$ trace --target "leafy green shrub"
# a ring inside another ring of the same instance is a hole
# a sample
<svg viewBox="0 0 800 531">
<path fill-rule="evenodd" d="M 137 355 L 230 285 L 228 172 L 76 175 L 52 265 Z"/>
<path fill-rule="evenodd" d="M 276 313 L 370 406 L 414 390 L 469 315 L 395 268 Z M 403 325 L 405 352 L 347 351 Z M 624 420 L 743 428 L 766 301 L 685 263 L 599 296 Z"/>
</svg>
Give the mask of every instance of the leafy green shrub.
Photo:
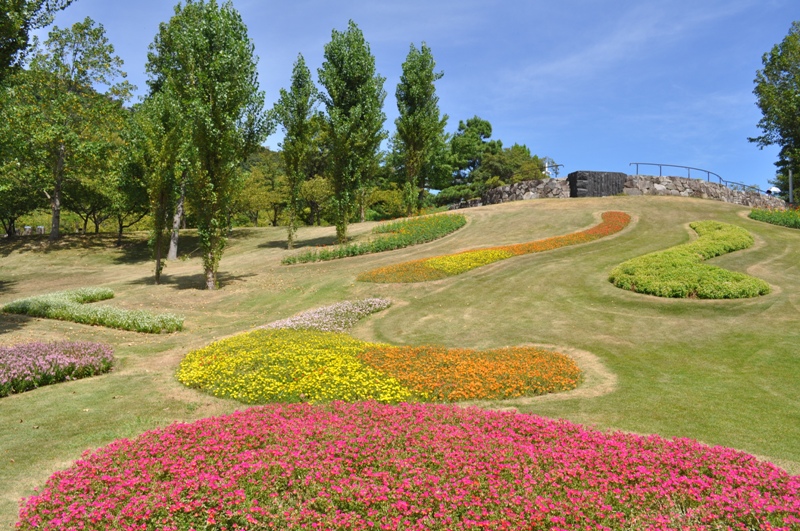
<svg viewBox="0 0 800 531">
<path fill-rule="evenodd" d="M 151 333 L 169 332 L 181 330 L 183 326 L 183 318 L 172 314 L 155 315 L 144 310 L 127 310 L 106 306 L 89 306 L 90 303 L 113 298 L 114 294 L 112 290 L 105 288 L 83 288 L 75 290 L 57 292 L 14 301 L 2 307 L 2 312 L 28 315 L 34 317 L 47 318 L 132 331 Z"/>
<path fill-rule="evenodd" d="M 769 293 L 769 285 L 765 282 L 750 276 L 702 263 L 710 258 L 750 247 L 753 243 L 753 238 L 746 230 L 733 225 L 712 221 L 703 221 L 690 224 L 699 236 L 697 240 L 665 250 L 645 255 L 626 261 L 612 270 L 609 280 L 616 286 L 620 288 L 661 297 L 681 298 L 694 297 L 708 299 L 727 299 L 753 297 Z"/>
<path fill-rule="evenodd" d="M 777 210 L 769 209 L 753 209 L 749 215 L 750 218 L 756 220 L 791 228 L 800 229 L 800 210 L 796 209 Z"/>
<path fill-rule="evenodd" d="M 442 237 L 466 225 L 466 217 L 461 214 L 447 214 L 413 218 L 382 224 L 373 229 L 373 234 L 385 236 L 366 242 L 350 244 L 327 248 L 306 251 L 296 255 L 286 257 L 281 261 L 285 265 L 330 260 L 397 249 L 428 242 Z"/>
<path fill-rule="evenodd" d="M 470 183 L 472 184 L 457 185 L 446 188 L 442 190 L 435 196 L 434 201 L 436 205 L 442 206 L 470 199 L 480 198 L 486 188 L 483 183 Z"/>
</svg>

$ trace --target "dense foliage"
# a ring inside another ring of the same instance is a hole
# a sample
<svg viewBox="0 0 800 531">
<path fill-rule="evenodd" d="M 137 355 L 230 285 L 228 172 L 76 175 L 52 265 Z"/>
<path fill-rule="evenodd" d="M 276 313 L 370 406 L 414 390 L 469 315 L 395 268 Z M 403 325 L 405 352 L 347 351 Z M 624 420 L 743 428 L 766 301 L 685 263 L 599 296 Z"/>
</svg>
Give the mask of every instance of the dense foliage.
<svg viewBox="0 0 800 531">
<path fill-rule="evenodd" d="M 140 332 L 151 333 L 180 331 L 183 326 L 183 318 L 172 314 L 155 314 L 142 310 L 126 310 L 109 306 L 87 305 L 90 303 L 113 298 L 114 294 L 112 290 L 105 288 L 84 288 L 75 290 L 57 292 L 16 300 L 1 307 L 2 312 L 28 315 L 34 317 L 54 319 Z"/>
<path fill-rule="evenodd" d="M 629 215 L 623 212 L 604 212 L 602 216 L 603 222 L 589 229 L 569 234 L 525 243 L 466 251 L 459 253 L 405 262 L 368 271 L 360 274 L 356 279 L 366 282 L 409 283 L 436 280 L 460 274 L 484 265 L 520 255 L 551 250 L 566 246 L 589 242 L 619 232 L 628 225 L 631 219 Z"/>
<path fill-rule="evenodd" d="M 406 59 L 402 66 L 402 74 L 396 90 L 396 96 L 399 115 L 395 122 L 397 130 L 393 140 L 394 154 L 403 185 L 406 216 L 422 208 L 426 189 L 439 187 L 442 183 L 446 183 L 452 173 L 452 169 L 446 160 L 446 140 L 444 129 L 448 119 L 448 115 L 440 116 L 439 101 L 435 88 L 435 82 L 442 78 L 443 72 L 435 72 L 435 63 L 431 49 L 423 42 L 419 50 L 412 44 Z"/>
<path fill-rule="evenodd" d="M 750 140 L 762 147 L 776 145 L 780 147 L 779 159 L 776 163 L 784 177 L 775 181 L 781 184 L 782 189 L 787 190 L 785 175 L 791 170 L 796 174 L 800 173 L 800 23 L 796 20 L 792 25 L 787 35 L 781 43 L 775 45 L 769 52 L 764 54 L 762 59 L 763 69 L 757 71 L 754 91 L 762 116 L 758 124 L 763 134 Z"/>
<path fill-rule="evenodd" d="M 351 20 L 346 31 L 333 30 L 331 40 L 324 48 L 324 62 L 318 71 L 320 83 L 325 89 L 321 96 L 327 112 L 325 131 L 327 148 L 329 152 L 329 170 L 333 191 L 332 201 L 338 242 L 343 244 L 347 238 L 347 225 L 360 196 L 365 196 L 378 165 L 380 145 L 387 135 L 383 128 L 385 117 L 383 106 L 386 93 L 383 88 L 385 79 L 377 73 L 373 56 L 360 28 Z"/>
<path fill-rule="evenodd" d="M 752 297 L 769 293 L 770 289 L 766 282 L 750 276 L 702 263 L 705 260 L 721 255 L 750 247 L 753 243 L 753 237 L 743 228 L 715 221 L 703 221 L 689 224 L 700 235 L 697 240 L 662 251 L 648 254 L 626 261 L 612 270 L 609 280 L 619 288 L 662 297 L 684 298 L 691 297 L 710 299 L 726 299 Z"/>
<path fill-rule="evenodd" d="M 322 406 L 303 404 L 261 406 L 229 415 L 149 431 L 132 440 L 120 440 L 85 456 L 70 468 L 53 474 L 42 491 L 27 499 L 20 513 L 19 530 L 250 529 L 454 530 L 469 529 L 523 529 L 686 530 L 737 529 L 790 530 L 800 525 L 800 479 L 752 456 L 722 447 L 709 447 L 687 439 L 668 440 L 623 433 L 603 433 L 566 422 L 525 415 L 440 405 L 381 405 L 371 401 L 353 404 L 337 402 Z"/>
<path fill-rule="evenodd" d="M 163 97 L 164 105 L 175 107 L 177 118 L 174 123 L 185 135 L 186 147 L 182 154 L 188 159 L 186 193 L 193 205 L 202 254 L 206 288 L 212 290 L 217 288 L 217 271 L 227 239 L 229 210 L 237 189 L 241 164 L 272 131 L 264 111 L 264 93 L 259 91 L 254 47 L 242 18 L 229 1 L 220 5 L 214 0 L 188 1 L 175 7 L 175 14 L 168 23 L 162 23 L 150 49 L 147 66 L 151 96 Z"/>
<path fill-rule="evenodd" d="M 800 229 L 800 210 L 796 209 L 777 210 L 769 209 L 753 209 L 749 214 L 749 218 L 756 220 L 786 227 Z"/>
<path fill-rule="evenodd" d="M 51 384 L 88 377 L 110 371 L 114 360 L 111 347 L 100 343 L 82 342 L 66 342 L 44 343 L 36 342 L 7 347 L 0 346 L 0 397 L 22 392 Z"/>
<path fill-rule="evenodd" d="M 466 217 L 461 214 L 440 214 L 429 216 L 419 217 L 382 224 L 373 229 L 373 233 L 384 236 L 366 242 L 347 244 L 334 247 L 311 250 L 295 255 L 286 257 L 282 260 L 282 264 L 291 264 L 330 260 L 397 249 L 428 242 L 441 238 L 466 225 Z"/>
</svg>

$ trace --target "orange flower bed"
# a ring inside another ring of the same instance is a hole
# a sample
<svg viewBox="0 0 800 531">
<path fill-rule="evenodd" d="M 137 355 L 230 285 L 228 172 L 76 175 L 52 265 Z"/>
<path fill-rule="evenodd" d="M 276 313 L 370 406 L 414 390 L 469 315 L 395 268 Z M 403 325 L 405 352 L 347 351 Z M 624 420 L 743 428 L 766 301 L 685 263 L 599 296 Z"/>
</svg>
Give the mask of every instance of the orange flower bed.
<svg viewBox="0 0 800 531">
<path fill-rule="evenodd" d="M 537 240 L 531 242 L 464 251 L 464 252 L 411 261 L 376 269 L 360 274 L 356 280 L 368 282 L 406 283 L 436 280 L 456 275 L 483 265 L 515 256 L 552 250 L 562 247 L 590 242 L 621 231 L 630 223 L 631 217 L 626 212 L 610 211 L 602 213 L 602 222 L 588 229 L 570 234 Z"/>
<path fill-rule="evenodd" d="M 468 349 L 452 349 L 431 346 L 411 347 L 398 347 L 377 345 L 363 351 L 357 355 L 362 361 L 375 369 L 390 375 L 425 401 L 456 401 L 481 399 L 494 400 L 531 396 L 574 389 L 580 381 L 580 370 L 574 361 L 564 354 L 533 347 L 509 347 L 484 351 Z"/>
</svg>

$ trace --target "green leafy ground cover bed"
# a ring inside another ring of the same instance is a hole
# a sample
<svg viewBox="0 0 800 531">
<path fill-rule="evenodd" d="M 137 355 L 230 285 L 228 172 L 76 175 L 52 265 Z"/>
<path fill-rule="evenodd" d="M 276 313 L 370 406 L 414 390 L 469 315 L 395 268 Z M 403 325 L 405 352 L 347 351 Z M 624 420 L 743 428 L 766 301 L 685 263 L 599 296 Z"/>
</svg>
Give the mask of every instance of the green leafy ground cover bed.
<svg viewBox="0 0 800 531">
<path fill-rule="evenodd" d="M 87 304 L 113 298 L 115 292 L 106 288 L 82 288 L 82 289 L 63 291 L 16 300 L 2 307 L 3 312 L 27 315 L 34 317 L 53 319 L 139 332 L 154 333 L 180 331 L 183 326 L 183 318 L 172 314 L 155 314 L 142 310 L 128 310 L 107 306 L 91 306 Z"/>
<path fill-rule="evenodd" d="M 662 251 L 648 254 L 626 261 L 612 270 L 609 279 L 615 286 L 631 291 L 663 297 L 678 298 L 731 299 L 753 297 L 769 293 L 770 289 L 767 283 L 751 276 L 703 263 L 704 260 L 753 246 L 753 238 L 745 229 L 729 224 L 713 221 L 701 221 L 689 224 L 700 236 L 697 240 Z"/>
<path fill-rule="evenodd" d="M 440 214 L 386 223 L 373 228 L 373 234 L 382 236 L 367 242 L 354 243 L 328 248 L 309 250 L 296 255 L 285 257 L 281 262 L 286 265 L 319 261 L 324 261 L 392 250 L 428 242 L 441 238 L 457 230 L 466 224 L 466 217 L 461 214 Z"/>
<path fill-rule="evenodd" d="M 800 210 L 796 209 L 777 210 L 769 209 L 753 209 L 748 216 L 752 219 L 790 228 L 800 229 Z"/>
</svg>

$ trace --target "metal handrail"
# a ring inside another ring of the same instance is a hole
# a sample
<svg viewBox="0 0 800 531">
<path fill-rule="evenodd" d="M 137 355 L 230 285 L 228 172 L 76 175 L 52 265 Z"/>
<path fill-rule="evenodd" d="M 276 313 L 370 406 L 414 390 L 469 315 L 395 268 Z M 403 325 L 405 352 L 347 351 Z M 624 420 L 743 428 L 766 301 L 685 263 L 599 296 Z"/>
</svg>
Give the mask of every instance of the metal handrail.
<svg viewBox="0 0 800 531">
<path fill-rule="evenodd" d="M 639 175 L 639 165 L 652 166 L 659 166 L 659 177 L 663 176 L 662 171 L 663 167 L 670 167 L 686 169 L 688 178 L 691 178 L 691 171 L 693 170 L 707 173 L 707 181 L 710 182 L 710 176 L 713 175 L 718 178 L 718 183 L 730 188 L 734 189 L 738 188 L 747 191 L 756 191 L 763 194 L 766 194 L 766 192 L 753 185 L 746 185 L 742 183 L 727 181 L 717 174 L 708 170 L 692 167 L 679 165 L 656 163 L 633 162 L 628 165 L 636 165 L 636 174 Z"/>
</svg>

